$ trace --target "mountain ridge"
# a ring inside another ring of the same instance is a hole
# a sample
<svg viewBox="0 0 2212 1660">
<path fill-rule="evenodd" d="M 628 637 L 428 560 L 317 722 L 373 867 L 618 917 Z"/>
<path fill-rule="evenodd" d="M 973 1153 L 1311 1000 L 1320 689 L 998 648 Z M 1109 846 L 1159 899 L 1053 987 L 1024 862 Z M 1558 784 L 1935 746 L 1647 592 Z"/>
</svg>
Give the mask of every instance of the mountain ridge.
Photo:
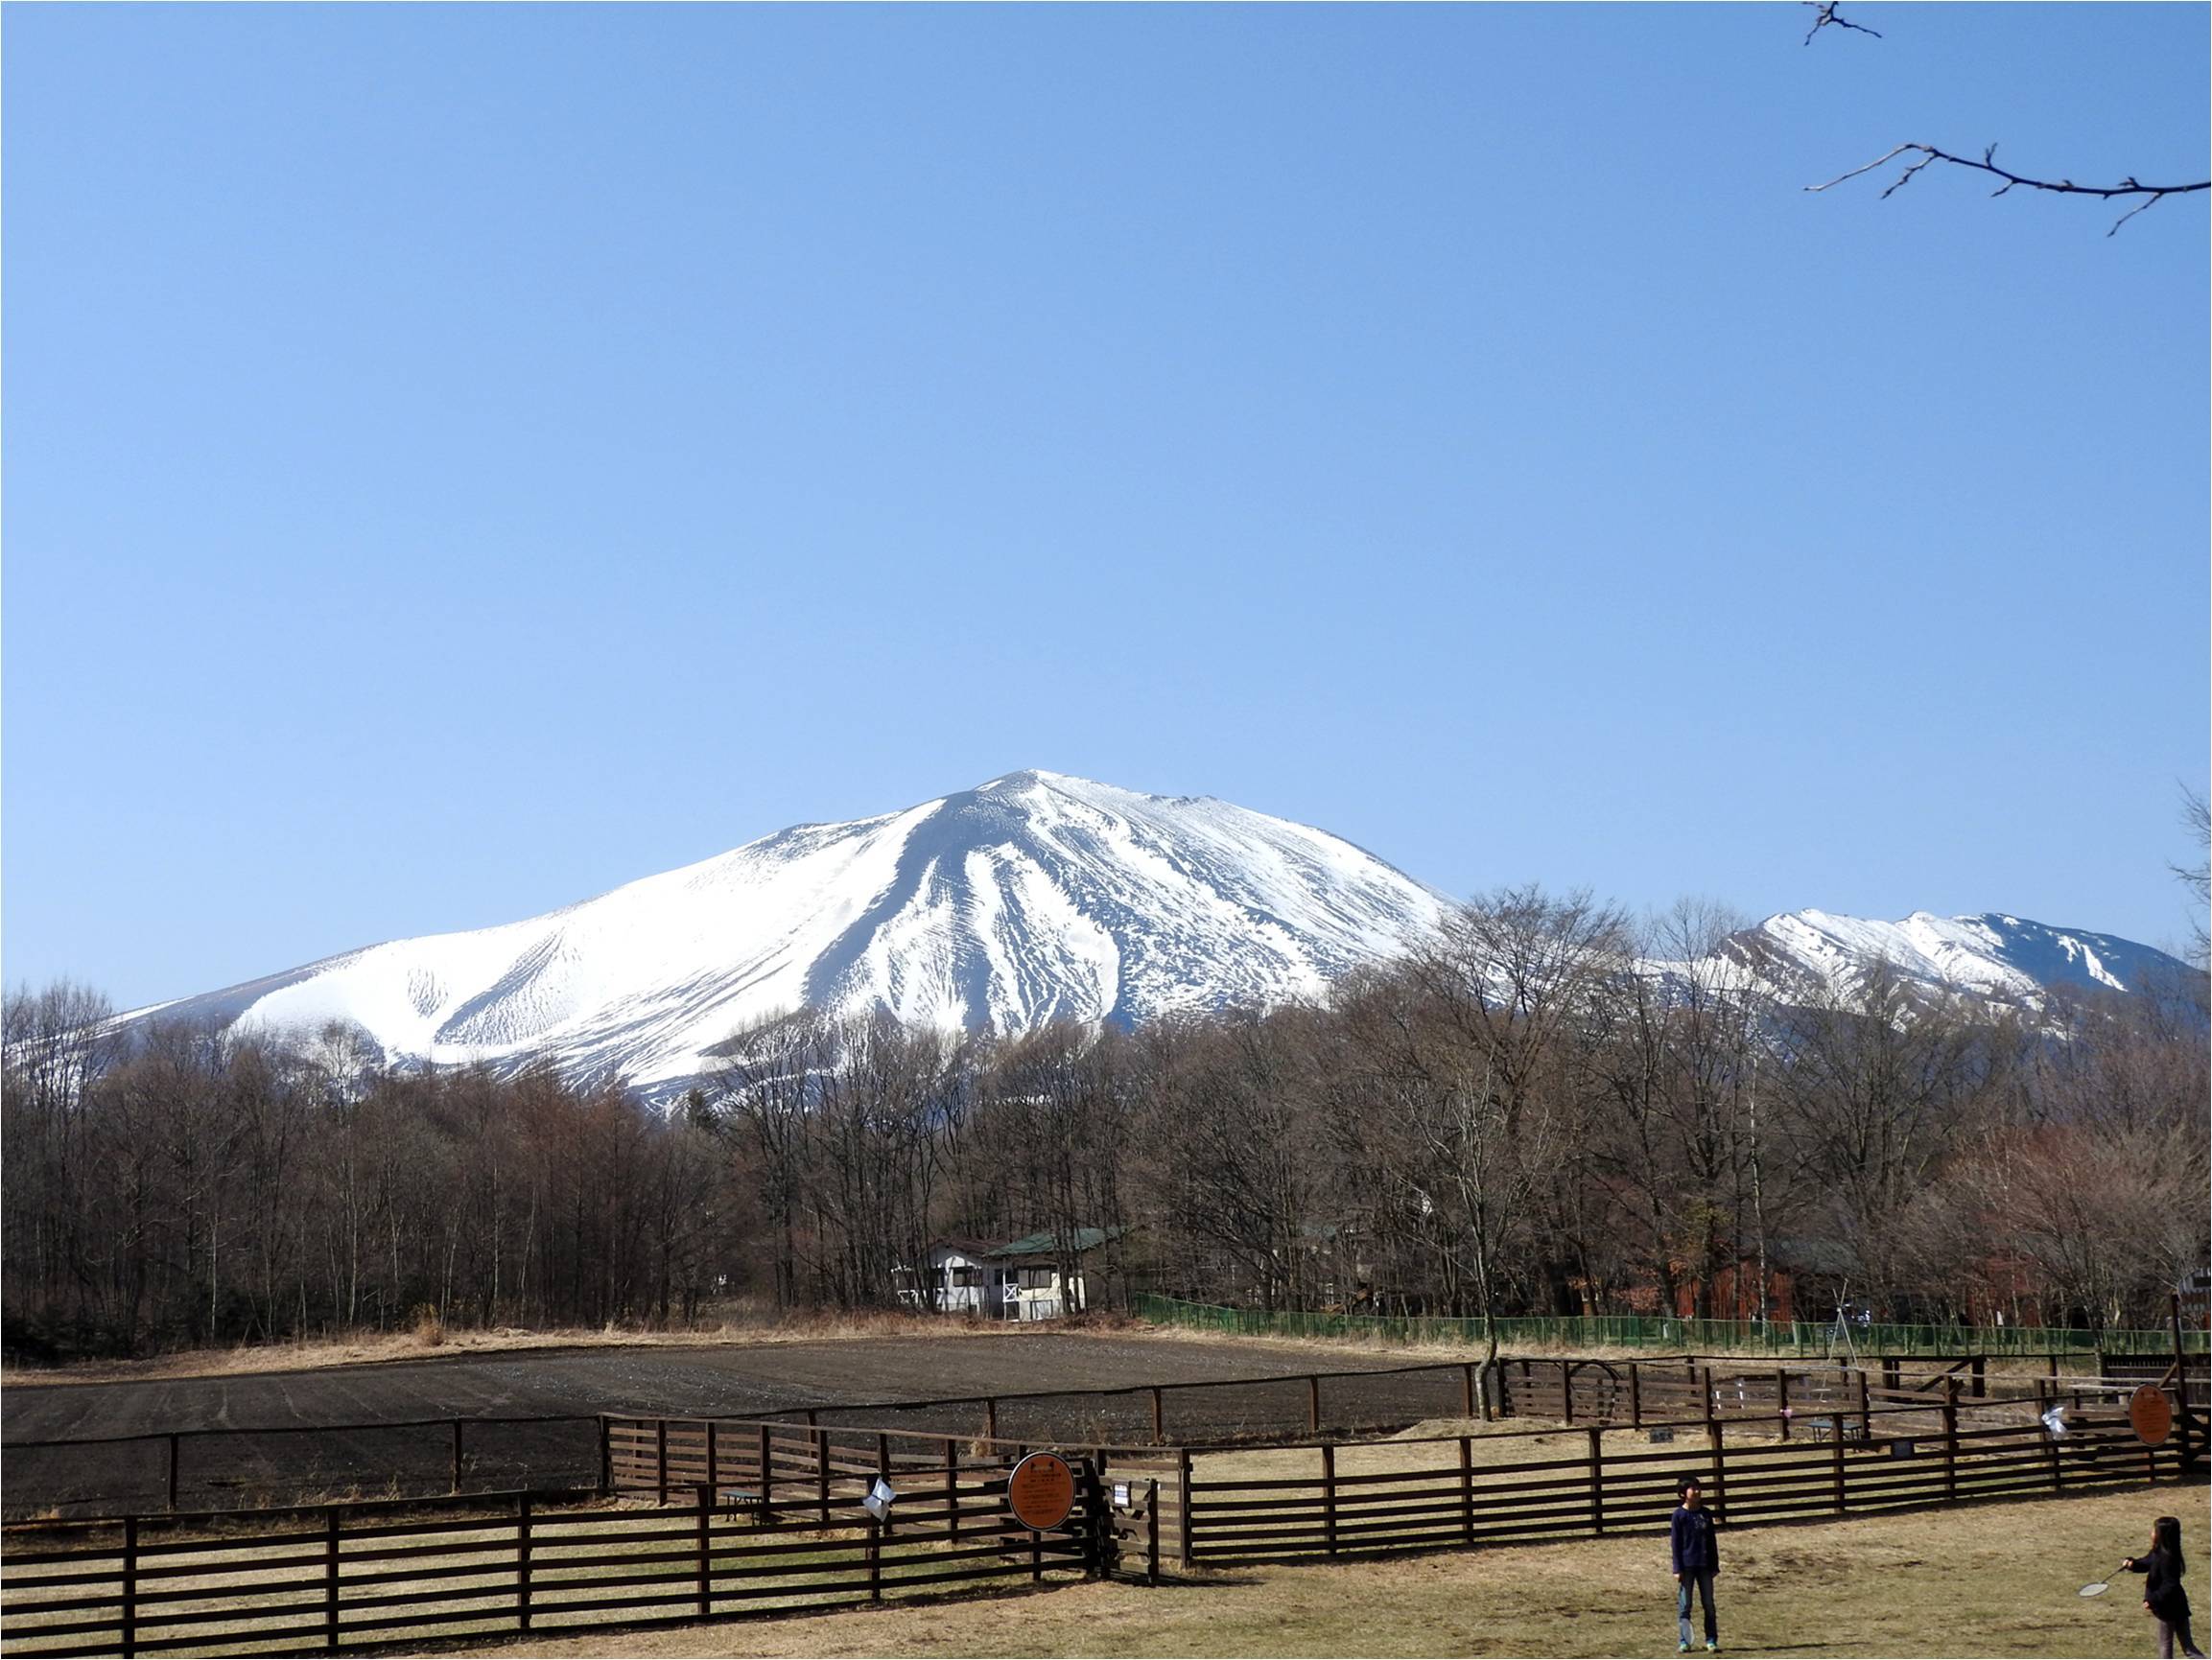
<svg viewBox="0 0 2212 1660">
<path fill-rule="evenodd" d="M 1454 901 L 1364 849 L 1322 830 L 1204 796 L 1153 796 L 1059 773 L 1024 769 L 901 810 L 850 821 L 793 825 L 698 861 L 511 924 L 381 943 L 121 1017 L 126 1026 L 156 1018 L 205 1020 L 311 1037 L 334 1019 L 361 1026 L 390 1061 L 407 1064 L 550 1062 L 574 1077 L 616 1079 L 662 1095 L 699 1073 L 738 1025 L 782 1009 L 879 1010 L 915 1023 L 1011 1033 L 1057 1018 L 1133 1025 L 1173 1015 L 1318 997 L 1348 970 L 1401 954 L 1434 934 Z M 1778 914 L 1732 936 L 1723 953 L 1769 986 L 1797 996 L 1838 986 L 1878 954 L 1915 982 L 2017 1005 L 2062 982 L 2127 990 L 2173 958 L 2113 936 L 2037 924 L 2007 914 L 1871 922 L 1811 910 Z"/>
</svg>

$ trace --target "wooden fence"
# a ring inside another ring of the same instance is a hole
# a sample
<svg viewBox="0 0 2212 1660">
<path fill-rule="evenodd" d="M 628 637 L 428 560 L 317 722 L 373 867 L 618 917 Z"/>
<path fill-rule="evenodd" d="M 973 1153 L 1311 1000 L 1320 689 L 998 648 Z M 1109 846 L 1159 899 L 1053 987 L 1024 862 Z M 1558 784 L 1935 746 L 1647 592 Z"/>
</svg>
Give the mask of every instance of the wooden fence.
<svg viewBox="0 0 2212 1660">
<path fill-rule="evenodd" d="M 2093 1485 L 2175 1481 L 2196 1474 L 2202 1452 L 2201 1429 L 2155 1449 L 2142 1444 L 2122 1414 L 2089 1405 L 2068 1411 L 2064 1434 L 2054 1436 L 2024 1401 L 1962 1402 L 1955 1383 L 1941 1391 L 1869 1391 L 1863 1416 L 1740 1418 L 1706 1417 L 1652 1428 L 1683 1441 L 1659 1451 L 1608 1447 L 1604 1425 L 1591 1423 L 1578 1454 L 1475 1462 L 1474 1446 L 1494 1453 L 1500 1437 L 1446 1437 L 1401 1439 L 1356 1448 L 1369 1468 L 1340 1469 L 1348 1448 L 1334 1443 L 1274 1455 L 1312 1461 L 1311 1474 L 1238 1474 L 1235 1465 L 1254 1460 L 1249 1449 L 1191 1449 L 1183 1453 L 1175 1539 L 1186 1566 L 1424 1550 L 1664 1528 L 1680 1475 L 1698 1475 L 1718 1519 L 1735 1526 L 2070 1490 Z M 1546 1432 L 1518 1432 L 1505 1438 L 1533 1440 Z"/>
<path fill-rule="evenodd" d="M 1007 1471 L 1027 1448 L 1019 1442 L 815 1424 L 623 1417 L 601 1420 L 602 1488 L 566 1493 L 269 1508 L 11 1528 L 0 1555 L 0 1638 L 11 1654 L 288 1653 L 806 1612 L 993 1584 L 1015 1586 L 1116 1573 L 1157 1580 L 1164 1562 L 1194 1567 L 1452 1548 L 1662 1528 L 1681 1474 L 1699 1476 L 1722 1523 L 1739 1526 L 2187 1478 L 2201 1460 L 2203 1428 L 2184 1411 L 2172 1444 L 2145 1447 L 2107 1396 L 2081 1395 L 2055 1438 L 2036 1410 L 2057 1402 L 2045 1378 L 2036 1397 L 1970 1397 L 1955 1373 L 1935 1389 L 1880 1389 L 1854 1377 L 1859 1409 L 1754 1418 L 1721 1415 L 1701 1368 L 1699 1415 L 1643 1427 L 1683 1444 L 1629 1443 L 1619 1419 L 1579 1427 L 1321 1445 L 1063 1449 L 1079 1470 L 1079 1506 L 1065 1529 L 1031 1532 L 1007 1508 Z M 896 1495 L 882 1518 L 860 1504 L 880 1481 Z M 1563 1433 L 1582 1445 L 1565 1457 L 1549 1450 Z M 1562 1404 L 1579 1405 L 1571 1371 Z"/>
<path fill-rule="evenodd" d="M 1117 1571 L 1157 1578 L 1161 1560 L 1157 1491 L 1147 1483 L 1119 1506 L 1094 1463 L 1079 1465 L 1078 1507 L 1066 1527 L 1043 1533 L 1022 1527 L 1006 1507 L 1008 1450 L 944 1444 L 936 1466 L 888 1434 L 859 1457 L 846 1436 L 801 1477 L 788 1461 L 824 1451 L 821 1439 L 796 1442 L 771 1426 L 767 1465 L 708 1461 L 725 1484 L 672 1486 L 645 1507 L 613 1508 L 597 1492 L 506 1495 L 489 1514 L 483 1499 L 271 1508 L 13 1529 L 0 1559 L 0 1634 L 10 1654 L 328 1652 L 397 1641 L 427 1642 L 815 1611 L 995 1582 L 1015 1586 Z M 859 1502 L 885 1470 L 898 1495 L 881 1521 Z M 676 1464 L 693 1475 L 700 1450 L 679 1433 Z"/>
</svg>

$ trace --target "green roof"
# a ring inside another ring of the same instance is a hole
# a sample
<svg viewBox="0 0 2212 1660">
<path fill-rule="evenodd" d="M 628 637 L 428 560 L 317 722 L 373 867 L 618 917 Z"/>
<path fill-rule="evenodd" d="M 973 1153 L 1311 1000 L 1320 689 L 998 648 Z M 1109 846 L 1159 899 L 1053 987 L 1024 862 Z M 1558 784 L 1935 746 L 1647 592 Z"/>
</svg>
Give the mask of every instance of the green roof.
<svg viewBox="0 0 2212 1660">
<path fill-rule="evenodd" d="M 1128 1231 L 1126 1227 L 1102 1228 L 1094 1227 L 1077 1227 L 1065 1236 L 1050 1230 L 1037 1232 L 1013 1240 L 990 1253 L 996 1257 L 1029 1256 L 1084 1252 L 1118 1237 Z"/>
</svg>

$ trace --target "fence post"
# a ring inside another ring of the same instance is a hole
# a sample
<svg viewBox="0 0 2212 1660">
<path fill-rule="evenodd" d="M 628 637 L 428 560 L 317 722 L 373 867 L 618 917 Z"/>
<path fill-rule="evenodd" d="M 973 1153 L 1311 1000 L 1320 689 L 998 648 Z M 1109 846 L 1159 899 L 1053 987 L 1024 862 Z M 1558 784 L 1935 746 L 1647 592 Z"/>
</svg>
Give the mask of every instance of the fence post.
<svg viewBox="0 0 2212 1660">
<path fill-rule="evenodd" d="M 1955 1373 L 1946 1373 L 1944 1380 L 1944 1398 L 1942 1409 L 1944 1442 L 1944 1482 L 1946 1502 L 1955 1502 L 1957 1495 L 1956 1482 L 1958 1450 L 1958 1380 Z"/>
<path fill-rule="evenodd" d="M 1147 1584 L 1155 1586 L 1159 1583 L 1160 1559 L 1159 1508 L 1159 1483 L 1154 1479 L 1150 1481 L 1146 1508 L 1147 1530 Z"/>
<path fill-rule="evenodd" d="M 891 1460 L 889 1446 L 889 1437 L 887 1433 L 879 1433 L 877 1437 L 877 1473 L 879 1478 L 887 1484 L 891 1469 Z M 887 1537 L 891 1530 L 891 1518 L 887 1513 L 882 1524 L 882 1533 Z"/>
<path fill-rule="evenodd" d="M 664 1417 L 656 1419 L 657 1470 L 657 1503 L 664 1507 L 668 1502 L 668 1420 Z"/>
<path fill-rule="evenodd" d="M 827 1529 L 830 1525 L 830 1491 L 831 1484 L 829 1447 L 829 1431 L 816 1427 L 813 1434 L 818 1508 L 821 1527 Z"/>
<path fill-rule="evenodd" d="M 178 1501 L 179 1452 L 179 1437 L 173 1433 L 167 1438 L 167 1459 L 166 1481 L 167 1509 L 172 1513 L 176 1511 Z"/>
<path fill-rule="evenodd" d="M 1475 1414 L 1474 1389 L 1475 1385 L 1473 1363 L 1462 1363 L 1462 1418 L 1471 1419 Z"/>
<path fill-rule="evenodd" d="M 324 1598 L 325 1647 L 335 1652 L 340 1646 L 340 1549 L 341 1508 L 334 1505 L 325 1508 Z"/>
<path fill-rule="evenodd" d="M 1155 1385 L 1150 1388 L 1152 1437 L 1154 1443 L 1164 1440 L 1164 1399 L 1161 1386 Z"/>
<path fill-rule="evenodd" d="M 530 1496 L 526 1492 L 519 1496 L 517 1519 L 517 1614 L 519 1629 L 526 1634 L 530 1630 L 531 1551 Z"/>
<path fill-rule="evenodd" d="M 1986 1398 L 1987 1393 L 1986 1381 L 1986 1370 L 1987 1357 L 1982 1354 L 1975 1354 L 1971 1359 L 1970 1367 L 1971 1378 L 1971 1395 L 1975 1398 Z"/>
<path fill-rule="evenodd" d="M 1588 1443 L 1588 1477 L 1590 1518 L 1593 1535 L 1602 1536 L 1605 1530 L 1602 1486 L 1602 1427 L 1592 1426 L 1587 1432 Z"/>
<path fill-rule="evenodd" d="M 1473 1490 L 1471 1437 L 1463 1436 L 1458 1438 L 1460 1485 L 1461 1530 L 1464 1542 L 1471 1544 L 1474 1538 L 1473 1516 Z"/>
<path fill-rule="evenodd" d="M 1640 1377 L 1640 1368 L 1638 1363 L 1632 1360 L 1629 1364 L 1632 1428 L 1641 1428 Z"/>
<path fill-rule="evenodd" d="M 603 1413 L 599 1415 L 600 1438 L 600 1474 L 599 1490 L 603 1497 L 612 1490 L 611 1472 L 611 1423 L 607 1415 Z"/>
<path fill-rule="evenodd" d="M 710 1540 L 709 1533 L 715 1490 L 711 1483 L 697 1486 L 696 1555 L 697 1597 L 697 1613 L 701 1619 L 709 1617 L 711 1605 Z"/>
<path fill-rule="evenodd" d="M 1777 1368 L 1776 1373 L 1777 1409 L 1780 1440 L 1787 1441 L 1791 1438 L 1791 1413 L 1789 1401 L 1789 1377 L 1786 1368 Z"/>
<path fill-rule="evenodd" d="M 1708 1365 L 1703 1371 L 1701 1393 L 1703 1415 L 1709 1428 L 1715 1420 L 1716 1409 L 1712 1374 L 1712 1369 Z"/>
<path fill-rule="evenodd" d="M 1833 1433 L 1831 1438 L 1833 1492 L 1833 1507 L 1836 1514 L 1841 1515 L 1847 1511 L 1847 1490 L 1845 1450 L 1841 1411 L 1831 1420 Z"/>
<path fill-rule="evenodd" d="M 1331 1555 L 1336 1555 L 1336 1489 L 1334 1449 L 1332 1444 L 1325 1443 L 1321 1446 L 1325 1548 L 1326 1554 Z"/>
<path fill-rule="evenodd" d="M 127 1515 L 124 1521 L 124 1543 L 121 1609 L 120 1653 L 127 1658 L 135 1654 L 135 1606 L 137 1561 L 137 1519 L 135 1515 Z"/>
<path fill-rule="evenodd" d="M 1708 1419 L 1706 1427 L 1710 1453 L 1713 1464 L 1714 1508 L 1716 1519 L 1724 1525 L 1728 1522 L 1725 1467 L 1724 1425 L 1719 1419 Z"/>
<path fill-rule="evenodd" d="M 866 1558 L 869 1601 L 882 1602 L 882 1571 L 881 1524 L 871 1514 L 867 1520 Z"/>
<path fill-rule="evenodd" d="M 1561 1399 L 1562 1403 L 1561 1421 L 1570 1425 L 1574 1422 L 1572 1392 L 1572 1379 L 1571 1363 L 1563 1358 L 1560 1363 L 1561 1374 Z"/>
<path fill-rule="evenodd" d="M 2044 1438 L 2048 1448 L 2051 1483 L 2055 1490 L 2062 1485 L 2061 1470 L 2057 1438 L 2049 1431 L 2048 1423 L 2042 1424 Z M 2050 1388 L 2048 1379 L 2036 1378 L 2036 1396 L 2038 1421 L 2050 1409 Z"/>
<path fill-rule="evenodd" d="M 1872 1441 L 1871 1432 L 1870 1393 L 1867 1374 L 1863 1367 L 1857 1373 L 1860 1414 L 1862 1430 L 1861 1439 L 1870 1445 Z"/>
<path fill-rule="evenodd" d="M 759 1432 L 760 1489 L 760 1521 L 764 1527 L 771 1524 L 773 1520 L 772 1485 L 773 1480 L 773 1447 L 769 1425 L 764 1421 Z M 714 1431 L 710 1423 L 709 1432 L 711 1438 Z"/>
<path fill-rule="evenodd" d="M 994 1440 L 998 1438 L 997 1398 L 987 1396 L 984 1403 L 985 1409 L 985 1438 Z"/>
<path fill-rule="evenodd" d="M 1181 1566 L 1188 1571 L 1193 1566 L 1194 1558 L 1192 1479 L 1192 1462 L 1189 1449 L 1179 1450 L 1179 1499 L 1181 1532 L 1179 1552 Z"/>
<path fill-rule="evenodd" d="M 1306 1379 L 1308 1398 L 1308 1434 L 1318 1435 L 1321 1427 L 1320 1399 L 1320 1383 L 1318 1375 L 1308 1375 Z"/>
<path fill-rule="evenodd" d="M 449 1490 L 457 1495 L 460 1489 L 463 1461 L 463 1420 L 457 1416 L 451 1422 L 451 1461 Z"/>
</svg>

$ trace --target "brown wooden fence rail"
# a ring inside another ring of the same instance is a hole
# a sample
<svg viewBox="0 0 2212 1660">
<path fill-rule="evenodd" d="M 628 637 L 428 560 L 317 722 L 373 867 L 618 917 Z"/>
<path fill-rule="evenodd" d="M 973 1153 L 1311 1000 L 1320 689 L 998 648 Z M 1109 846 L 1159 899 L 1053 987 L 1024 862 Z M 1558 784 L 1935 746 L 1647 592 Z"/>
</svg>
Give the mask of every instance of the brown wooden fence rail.
<svg viewBox="0 0 2212 1660">
<path fill-rule="evenodd" d="M 346 1425 L 296 1425 L 6 1443 L 6 1515 L 98 1518 L 238 1505 L 581 1487 L 604 1477 L 607 1458 L 601 1417 L 527 1415 Z M 1050 1444 L 1175 1445 L 1353 1437 L 1400 1430 L 1426 1419 L 1480 1415 L 1475 1363 L 1449 1362 L 1377 1368 L 815 1408 L 805 1414 L 812 1426 Z M 2101 1359 L 2110 1376 L 2077 1378 L 1988 1371 L 1972 1356 L 1871 1361 L 1864 1370 L 1799 1363 L 1778 1367 L 1688 1355 L 1624 1360 L 1508 1358 L 1491 1410 L 1536 1419 L 1635 1425 L 1680 1417 L 1765 1417 L 1786 1407 L 1800 1423 L 1847 1415 L 1866 1428 L 1866 1406 L 1885 1388 L 1938 1388 L 1948 1371 L 1969 1397 L 2112 1399 L 2127 1381 L 2161 1381 L 2157 1357 Z M 2189 1399 L 2203 1411 L 2203 1357 L 2190 1357 Z M 789 1410 L 714 1421 L 751 1424 L 798 1416 Z"/>
<path fill-rule="evenodd" d="M 1340 1469 L 1347 1447 L 1334 1444 L 1285 1451 L 1278 1458 L 1312 1460 L 1310 1475 L 1210 1475 L 1207 1471 L 1254 1460 L 1250 1449 L 1190 1449 L 1176 1538 L 1184 1566 L 1199 1566 L 1441 1548 L 1660 1529 L 1675 1505 L 1677 1477 L 1697 1474 L 1723 1524 L 1745 1525 L 2060 1491 L 2092 1485 L 2177 1481 L 2197 1474 L 2201 1440 L 2145 1447 L 2120 1413 L 2088 1407 L 2069 1412 L 2067 1431 L 2055 1438 L 2031 1412 L 2034 1402 L 1963 1400 L 1954 1386 L 1941 1391 L 1870 1391 L 1873 1434 L 1810 1434 L 1804 1418 L 1702 1418 L 1662 1426 L 1682 1438 L 1663 1450 L 1624 1450 L 1592 1423 L 1578 1453 L 1476 1463 L 1474 1445 L 1494 1453 L 1498 1437 L 1421 1438 L 1389 1441 L 1390 1468 L 1373 1468 L 1383 1444 L 1361 1445 L 1362 1470 Z M 1539 1431 L 1503 1438 L 1535 1440 Z"/>
<path fill-rule="evenodd" d="M 423 1642 L 806 1612 L 982 1585 L 1040 1584 L 1110 1570 L 1128 1526 L 1117 1526 L 1106 1492 L 1086 1469 L 1078 1509 L 1066 1528 L 1040 1534 L 1021 1526 L 1007 1510 L 1005 1472 L 949 1466 L 940 1473 L 905 1468 L 889 1517 L 881 1523 L 850 1501 L 848 1485 L 827 1512 L 805 1508 L 779 1515 L 704 1485 L 665 1504 L 611 1508 L 596 1494 L 509 1495 L 496 1513 L 483 1513 L 483 1500 L 455 1501 L 428 1518 L 420 1501 L 208 1513 L 15 1531 L 0 1559 L 0 1634 L 10 1654 L 296 1653 Z M 1158 1576 L 1157 1544 L 1144 1569 Z"/>
<path fill-rule="evenodd" d="M 607 1415 L 602 1417 L 602 1491 L 655 1500 L 707 1486 L 728 1504 L 772 1521 L 827 1523 L 858 1504 L 880 1478 L 898 1490 L 943 1499 L 956 1533 L 966 1494 L 1003 1492 L 1007 1472 L 1033 1447 L 1019 1441 L 899 1430 L 870 1430 L 803 1421 L 673 1418 Z M 1180 1462 L 1158 1447 L 1086 1446 L 1079 1450 L 1094 1505 L 1118 1543 L 1106 1551 L 1102 1571 L 1125 1570 L 1157 1578 L 1162 1520 L 1178 1504 Z"/>
</svg>

